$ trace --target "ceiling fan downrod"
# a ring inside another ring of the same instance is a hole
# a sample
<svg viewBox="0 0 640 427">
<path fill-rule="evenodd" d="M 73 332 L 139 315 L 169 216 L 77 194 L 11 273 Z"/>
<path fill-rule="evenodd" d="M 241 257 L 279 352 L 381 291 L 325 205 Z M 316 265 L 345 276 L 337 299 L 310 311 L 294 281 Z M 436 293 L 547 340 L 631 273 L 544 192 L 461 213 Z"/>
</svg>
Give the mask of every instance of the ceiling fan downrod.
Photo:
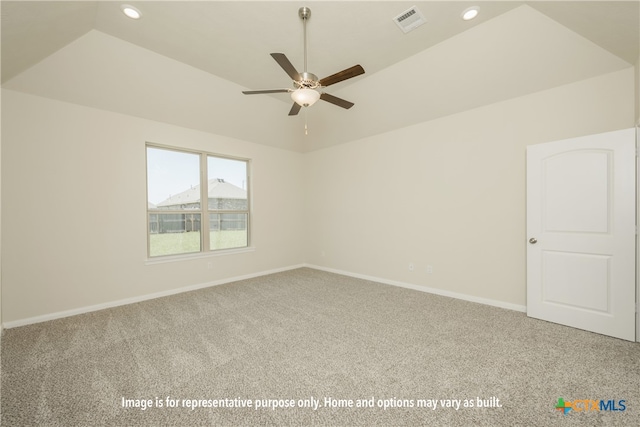
<svg viewBox="0 0 640 427">
<path fill-rule="evenodd" d="M 307 33 L 306 24 L 311 15 L 311 10 L 307 7 L 301 7 L 298 13 L 299 17 L 303 20 L 303 34 L 304 40 L 303 38 L 304 48 L 304 73 L 308 72 L 307 71 Z"/>
</svg>

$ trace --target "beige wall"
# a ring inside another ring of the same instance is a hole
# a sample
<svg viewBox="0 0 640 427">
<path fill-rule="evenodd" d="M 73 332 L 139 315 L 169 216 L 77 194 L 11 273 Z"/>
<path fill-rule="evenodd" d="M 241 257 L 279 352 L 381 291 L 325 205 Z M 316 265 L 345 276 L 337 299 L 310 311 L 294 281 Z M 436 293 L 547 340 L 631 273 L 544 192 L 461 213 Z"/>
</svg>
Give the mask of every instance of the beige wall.
<svg viewBox="0 0 640 427">
<path fill-rule="evenodd" d="M 488 106 L 312 153 L 305 155 L 307 240 L 306 261 L 317 266 L 521 306 L 525 305 L 525 151 L 527 145 L 630 127 L 634 125 L 633 67 L 625 70 Z M 414 263 L 415 271 L 408 271 L 408 263 Z M 433 273 L 427 273 L 427 265 L 432 265 Z"/>
<path fill-rule="evenodd" d="M 635 96 L 636 104 L 635 102 L 636 114 L 636 124 L 640 127 L 640 58 L 635 65 Z"/>
<path fill-rule="evenodd" d="M 4 90 L 2 94 L 2 244 L 4 323 L 11 322 L 225 279 L 299 265 L 304 262 L 302 249 L 303 213 L 300 202 L 303 194 L 301 154 L 128 116 Z M 145 265 L 146 253 L 145 141 L 174 146 L 181 146 L 252 159 L 253 211 L 252 241 L 255 251 L 239 254 L 151 265 Z M 209 271 L 207 264 L 212 261 L 215 267 Z"/>
<path fill-rule="evenodd" d="M 525 302 L 525 147 L 530 144 L 630 127 L 635 123 L 634 68 L 628 69 L 303 155 L 171 125 L 4 90 L 2 94 L 2 314 L 5 324 L 176 289 L 299 265 L 303 263 L 522 306 Z M 144 148 L 145 141 L 199 149 L 253 159 L 253 252 L 151 265 L 146 262 L 145 180 Z M 413 272 L 407 271 L 409 262 L 416 264 Z M 209 261 L 215 262 L 212 270 L 206 269 Z"/>
</svg>

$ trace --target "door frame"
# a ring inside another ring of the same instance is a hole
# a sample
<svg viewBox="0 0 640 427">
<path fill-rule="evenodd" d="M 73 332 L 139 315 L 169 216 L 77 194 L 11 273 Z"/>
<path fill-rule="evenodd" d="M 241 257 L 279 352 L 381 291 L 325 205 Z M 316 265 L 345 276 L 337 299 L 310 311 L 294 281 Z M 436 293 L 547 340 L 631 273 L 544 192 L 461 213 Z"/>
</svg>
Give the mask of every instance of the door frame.
<svg viewBox="0 0 640 427">
<path fill-rule="evenodd" d="M 640 153 L 640 122 L 635 126 L 636 134 L 636 306 L 636 342 L 640 342 L 640 240 L 638 230 L 640 227 L 640 158 L 638 154 Z"/>
</svg>

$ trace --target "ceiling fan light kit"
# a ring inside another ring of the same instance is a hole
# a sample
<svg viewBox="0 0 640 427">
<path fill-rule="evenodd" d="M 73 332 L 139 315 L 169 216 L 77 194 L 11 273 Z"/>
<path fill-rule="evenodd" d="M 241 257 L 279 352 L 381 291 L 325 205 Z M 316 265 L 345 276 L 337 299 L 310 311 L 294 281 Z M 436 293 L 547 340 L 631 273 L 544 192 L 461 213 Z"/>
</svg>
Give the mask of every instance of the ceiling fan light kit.
<svg viewBox="0 0 640 427">
<path fill-rule="evenodd" d="M 291 97 L 293 101 L 300 105 L 300 106 L 307 107 L 312 105 L 320 99 L 320 93 L 313 89 L 302 88 L 296 90 L 291 93 Z"/>
<path fill-rule="evenodd" d="M 307 7 L 301 7 L 297 13 L 302 20 L 304 29 L 304 71 L 300 73 L 297 70 L 283 53 L 270 53 L 274 59 L 293 81 L 293 88 L 283 89 L 274 89 L 250 91 L 242 91 L 245 95 L 279 93 L 290 93 L 294 103 L 289 113 L 290 116 L 297 115 L 302 107 L 309 107 L 315 103 L 320 99 L 346 109 L 351 108 L 354 104 L 345 100 L 326 93 L 322 91 L 324 87 L 364 74 L 364 70 L 360 65 L 356 65 L 327 77 L 320 79 L 314 74 L 307 72 L 307 50 L 306 21 L 311 17 L 311 10 Z"/>
</svg>

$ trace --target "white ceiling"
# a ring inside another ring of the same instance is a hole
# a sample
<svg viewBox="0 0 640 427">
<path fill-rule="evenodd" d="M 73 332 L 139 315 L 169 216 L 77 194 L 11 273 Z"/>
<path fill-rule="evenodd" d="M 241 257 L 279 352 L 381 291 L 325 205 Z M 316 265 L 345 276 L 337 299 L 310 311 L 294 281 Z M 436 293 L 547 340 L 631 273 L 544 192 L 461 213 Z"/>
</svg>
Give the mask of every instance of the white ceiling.
<svg viewBox="0 0 640 427">
<path fill-rule="evenodd" d="M 290 1 L 274 2 L 162 1 L 128 2 L 142 11 L 144 17 L 136 22 L 122 15 L 119 1 L 17 2 L 2 1 L 2 84 L 6 88 L 179 125 L 269 145 L 304 152 L 390 130 L 629 67 L 638 61 L 640 38 L 640 1 L 603 2 L 437 1 L 408 2 L 394 1 Z M 283 52 L 300 71 L 303 63 L 303 26 L 297 14 L 300 6 L 309 6 L 313 12 L 308 24 L 308 71 L 323 77 L 359 63 L 367 73 L 325 90 L 357 104 L 348 111 L 321 101 L 296 117 L 287 117 L 291 102 L 287 94 L 243 96 L 240 90 L 290 87 L 291 81 L 268 53 Z M 415 4 L 426 17 L 427 23 L 405 35 L 391 19 Z M 472 22 L 461 21 L 460 12 L 471 5 L 480 5 L 480 15 Z M 307 137 L 303 132 L 305 121 L 310 129 Z"/>
</svg>

